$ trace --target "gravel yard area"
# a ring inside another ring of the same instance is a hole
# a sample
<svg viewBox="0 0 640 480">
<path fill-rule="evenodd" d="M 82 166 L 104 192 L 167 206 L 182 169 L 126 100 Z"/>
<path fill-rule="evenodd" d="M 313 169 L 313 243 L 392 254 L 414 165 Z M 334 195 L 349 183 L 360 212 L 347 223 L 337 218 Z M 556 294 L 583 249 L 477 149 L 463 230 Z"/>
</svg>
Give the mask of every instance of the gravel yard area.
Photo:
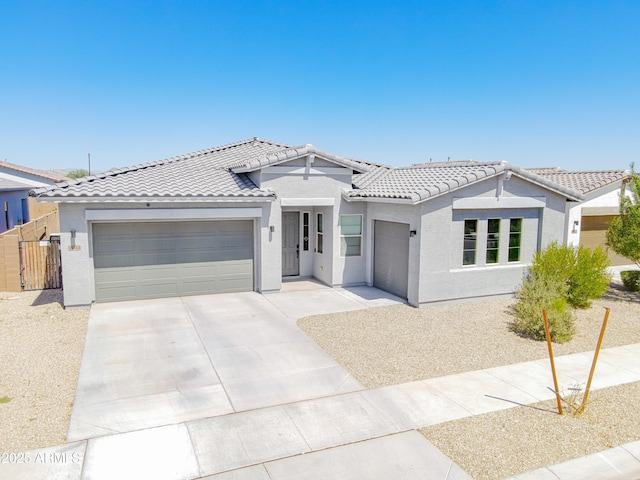
<svg viewBox="0 0 640 480">
<path fill-rule="evenodd" d="M 89 314 L 89 309 L 67 310 L 62 309 L 62 290 L 44 290 L 18 293 L 0 292 L 0 452 L 17 452 L 50 446 L 65 442 L 79 372 Z"/>
<path fill-rule="evenodd" d="M 308 317 L 298 321 L 299 327 L 368 388 L 373 388 L 522 362 L 548 357 L 546 343 L 519 337 L 510 330 L 509 325 L 512 319 L 509 312 L 515 300 L 509 299 L 419 308 L 400 305 Z M 602 348 L 636 343 L 640 343 L 640 295 L 628 293 L 614 284 L 606 297 L 594 302 L 591 309 L 577 311 L 576 334 L 572 341 L 562 344 L 554 344 L 554 355 L 562 355 L 595 350 L 606 306 L 612 310 Z"/>
<path fill-rule="evenodd" d="M 514 299 L 454 305 L 436 306 L 417 309 L 402 305 L 310 317 L 299 320 L 298 325 L 326 351 L 368 388 L 384 386 L 549 357 L 546 344 L 520 337 L 510 331 L 510 312 Z M 640 439 L 640 410 L 637 405 L 640 394 L 640 382 L 591 392 L 586 410 L 580 417 L 558 416 L 554 400 L 462 419 L 422 429 L 424 435 L 473 477 L 482 480 L 499 479 L 568 460 Z M 594 303 L 591 309 L 576 311 L 577 332 L 573 340 L 564 344 L 554 344 L 554 355 L 562 355 L 595 350 L 606 306 L 612 309 L 602 348 L 640 343 L 640 295 L 627 292 L 619 285 L 613 283 L 607 295 Z"/>
<path fill-rule="evenodd" d="M 589 396 L 589 402 L 581 417 L 558 416 L 555 400 L 543 402 L 526 407 L 520 407 L 462 419 L 421 429 L 421 433 L 475 479 L 482 480 L 496 480 L 548 466 L 640 439 L 640 411 L 637 404 L 640 397 L 640 382 L 605 389 L 592 391 Z"/>
</svg>

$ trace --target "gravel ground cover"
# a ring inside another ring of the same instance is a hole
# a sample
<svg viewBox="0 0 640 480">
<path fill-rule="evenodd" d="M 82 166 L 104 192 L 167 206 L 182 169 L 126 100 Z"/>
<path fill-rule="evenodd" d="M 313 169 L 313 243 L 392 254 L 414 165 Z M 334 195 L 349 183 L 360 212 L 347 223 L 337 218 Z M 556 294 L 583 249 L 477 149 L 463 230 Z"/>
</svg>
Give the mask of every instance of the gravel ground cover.
<svg viewBox="0 0 640 480">
<path fill-rule="evenodd" d="M 18 293 L 0 292 L 0 452 L 17 452 L 51 446 L 65 442 L 80 366 L 89 314 L 89 309 L 67 310 L 62 309 L 62 290 L 44 290 Z"/>
<path fill-rule="evenodd" d="M 419 308 L 400 305 L 308 317 L 298 321 L 299 327 L 368 388 L 373 388 L 516 363 L 548 357 L 546 343 L 519 337 L 511 331 L 509 325 L 512 320 L 510 309 L 516 301 L 509 299 Z M 627 292 L 614 283 L 607 295 L 587 310 L 577 310 L 577 332 L 572 341 L 562 344 L 554 344 L 554 355 L 563 355 L 595 350 L 606 306 L 611 310 L 603 348 L 636 343 L 640 343 L 640 295 Z"/>
<path fill-rule="evenodd" d="M 526 407 L 520 407 L 462 419 L 421 429 L 421 433 L 473 477 L 479 480 L 496 480 L 548 466 L 640 439 L 640 411 L 637 404 L 640 397 L 640 382 L 605 389 L 592 391 L 589 396 L 589 402 L 582 416 L 558 415 L 555 400 L 543 402 Z"/>
<path fill-rule="evenodd" d="M 384 386 L 549 357 L 545 344 L 517 336 L 510 329 L 512 299 L 455 305 L 438 306 L 416 309 L 403 305 L 303 318 L 297 325 L 368 388 Z M 462 419 L 422 429 L 421 433 L 476 479 L 499 479 L 568 460 L 640 439 L 640 382 L 591 392 L 585 413 L 578 417 L 557 415 L 555 400 Z M 627 292 L 619 285 L 613 283 L 606 297 L 593 303 L 592 309 L 577 311 L 577 332 L 573 340 L 564 344 L 554 344 L 554 355 L 562 355 L 595 350 L 606 306 L 611 310 L 603 348 L 640 342 L 640 295 Z"/>
</svg>

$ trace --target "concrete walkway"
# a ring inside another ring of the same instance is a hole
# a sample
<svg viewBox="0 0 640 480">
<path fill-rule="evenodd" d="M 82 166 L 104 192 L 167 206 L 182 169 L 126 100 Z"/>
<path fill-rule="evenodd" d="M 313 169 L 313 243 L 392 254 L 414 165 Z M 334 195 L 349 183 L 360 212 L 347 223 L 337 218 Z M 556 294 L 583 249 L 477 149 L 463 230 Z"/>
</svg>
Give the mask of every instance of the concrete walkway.
<svg viewBox="0 0 640 480">
<path fill-rule="evenodd" d="M 467 479 L 471 478 L 422 436 L 415 429 L 455 419 L 527 404 L 554 397 L 549 388 L 552 383 L 547 359 L 375 389 L 352 391 L 221 415 L 204 417 L 130 432 L 99 436 L 24 454 L 23 463 L 0 464 L 0 478 L 139 479 L 189 479 L 203 477 L 227 480 L 344 479 Z M 538 478 L 570 479 L 597 478 L 633 478 L 640 470 L 640 441 L 605 452 L 515 477 L 519 479 Z M 602 350 L 592 388 L 601 388 L 640 380 L 640 344 Z M 556 363 L 563 388 L 585 382 L 592 356 L 590 352 L 556 358 Z M 297 310 L 308 292 L 297 300 L 273 294 L 282 309 L 288 301 Z M 346 299 L 358 292 L 340 292 Z M 364 291 L 364 295 L 375 296 L 375 291 Z M 364 296 L 354 302 L 366 302 Z"/>
</svg>

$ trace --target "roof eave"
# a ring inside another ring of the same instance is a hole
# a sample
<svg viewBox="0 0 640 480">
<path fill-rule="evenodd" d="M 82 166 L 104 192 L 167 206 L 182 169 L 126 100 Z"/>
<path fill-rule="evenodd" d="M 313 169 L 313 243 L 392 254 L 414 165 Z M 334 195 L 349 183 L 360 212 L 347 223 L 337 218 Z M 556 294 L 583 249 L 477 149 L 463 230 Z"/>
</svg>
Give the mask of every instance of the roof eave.
<svg viewBox="0 0 640 480">
<path fill-rule="evenodd" d="M 583 194 L 577 190 L 566 187 L 551 181 L 540 175 L 533 173 L 522 168 L 511 165 L 508 165 L 508 170 L 517 176 L 537 185 L 561 195 L 572 201 L 581 202 L 585 200 L 585 198 Z"/>
<path fill-rule="evenodd" d="M 353 170 L 359 173 L 365 173 L 371 170 L 366 166 L 348 158 L 342 157 L 317 149 L 309 144 L 304 146 L 286 149 L 278 152 L 269 153 L 258 158 L 251 160 L 244 165 L 230 168 L 230 171 L 237 173 L 249 173 L 259 170 L 268 166 L 272 166 L 306 157 L 310 155 Z"/>
<path fill-rule="evenodd" d="M 388 203 L 408 205 L 415 205 L 416 201 L 411 198 L 382 197 L 371 197 L 349 196 L 345 192 L 342 197 L 349 202 L 358 202 L 381 203 Z"/>
<path fill-rule="evenodd" d="M 62 196 L 39 196 L 35 198 L 39 202 L 72 203 L 157 203 L 161 202 L 186 203 L 228 203 L 232 202 L 241 203 L 262 203 L 275 201 L 276 197 L 275 193 L 268 195 L 225 196 L 70 196 L 66 197 Z"/>
</svg>

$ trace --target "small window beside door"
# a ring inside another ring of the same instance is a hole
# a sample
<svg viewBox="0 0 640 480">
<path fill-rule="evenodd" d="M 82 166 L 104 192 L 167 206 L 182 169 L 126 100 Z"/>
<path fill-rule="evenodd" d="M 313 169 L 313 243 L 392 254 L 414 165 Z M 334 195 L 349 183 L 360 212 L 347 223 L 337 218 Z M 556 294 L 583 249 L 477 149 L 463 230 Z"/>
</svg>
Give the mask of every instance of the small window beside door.
<svg viewBox="0 0 640 480">
<path fill-rule="evenodd" d="M 323 213 L 317 213 L 316 220 L 316 253 L 323 253 Z"/>
<path fill-rule="evenodd" d="M 309 249 L 309 231 L 310 213 L 308 212 L 303 212 L 303 251 L 308 251 Z"/>
</svg>

